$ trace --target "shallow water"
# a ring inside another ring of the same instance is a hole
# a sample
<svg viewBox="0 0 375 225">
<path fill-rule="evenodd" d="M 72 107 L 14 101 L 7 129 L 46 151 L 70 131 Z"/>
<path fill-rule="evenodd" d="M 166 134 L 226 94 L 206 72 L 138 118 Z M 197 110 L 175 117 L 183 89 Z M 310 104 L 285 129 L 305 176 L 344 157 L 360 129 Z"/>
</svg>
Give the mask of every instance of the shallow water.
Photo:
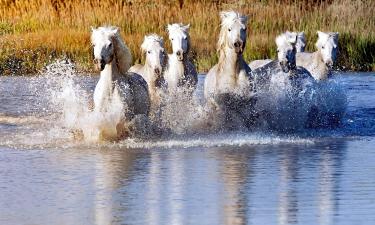
<svg viewBox="0 0 375 225">
<path fill-rule="evenodd" d="M 258 131 L 254 132 L 230 132 L 202 135 L 180 135 L 154 140 L 128 140 L 117 143 L 87 143 L 75 142 L 58 121 L 56 109 L 52 107 L 47 93 L 57 88 L 44 77 L 27 78 L 19 77 L 0 77 L 0 224 L 375 224 L 375 97 L 375 73 L 343 73 L 335 77 L 343 87 L 348 97 L 348 105 L 342 126 L 335 129 L 319 129 L 287 135 L 273 132 Z M 77 77 L 74 81 L 90 93 L 96 82 L 96 77 Z M 203 80 L 200 76 L 200 86 Z"/>
</svg>

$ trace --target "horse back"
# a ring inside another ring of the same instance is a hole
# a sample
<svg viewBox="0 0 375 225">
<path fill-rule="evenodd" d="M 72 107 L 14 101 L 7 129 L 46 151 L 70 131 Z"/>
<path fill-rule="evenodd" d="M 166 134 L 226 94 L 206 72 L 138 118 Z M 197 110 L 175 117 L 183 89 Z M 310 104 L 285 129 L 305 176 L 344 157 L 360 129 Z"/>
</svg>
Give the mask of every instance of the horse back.
<svg viewBox="0 0 375 225">
<path fill-rule="evenodd" d="M 271 80 L 272 74 L 275 74 L 279 72 L 280 70 L 280 68 L 278 60 L 274 60 L 254 70 L 252 70 L 252 76 L 254 79 L 255 87 L 261 87 L 269 84 Z"/>
<path fill-rule="evenodd" d="M 150 104 L 149 92 L 147 83 L 142 76 L 136 73 L 131 72 L 127 72 L 126 76 L 123 76 L 120 80 L 121 86 L 126 86 L 129 90 L 126 94 L 130 95 L 128 96 L 124 96 L 124 98 L 128 101 L 127 104 L 129 108 L 130 117 L 132 117 L 139 114 L 143 114 L 147 115 L 149 114 Z"/>
</svg>

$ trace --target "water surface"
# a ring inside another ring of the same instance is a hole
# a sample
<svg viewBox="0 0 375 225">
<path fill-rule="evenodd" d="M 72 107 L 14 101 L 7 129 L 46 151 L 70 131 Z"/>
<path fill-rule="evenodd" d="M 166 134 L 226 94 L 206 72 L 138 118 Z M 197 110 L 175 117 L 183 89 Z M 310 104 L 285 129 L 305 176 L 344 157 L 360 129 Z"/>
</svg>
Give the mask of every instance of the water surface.
<svg viewBox="0 0 375 225">
<path fill-rule="evenodd" d="M 360 74 L 342 73 L 336 78 L 344 88 L 348 98 L 347 110 L 342 126 L 335 129 L 319 129 L 306 133 L 283 134 L 271 132 L 229 132 L 205 135 L 182 135 L 156 140 L 128 140 L 118 143 L 87 144 L 73 141 L 69 133 L 63 133 L 54 111 L 50 106 L 46 90 L 54 87 L 44 78 L 0 77 L 0 224 L 375 224 L 375 97 L 375 74 L 367 73 Z M 93 77 L 74 78 L 88 92 L 94 87 L 97 78 Z"/>
</svg>

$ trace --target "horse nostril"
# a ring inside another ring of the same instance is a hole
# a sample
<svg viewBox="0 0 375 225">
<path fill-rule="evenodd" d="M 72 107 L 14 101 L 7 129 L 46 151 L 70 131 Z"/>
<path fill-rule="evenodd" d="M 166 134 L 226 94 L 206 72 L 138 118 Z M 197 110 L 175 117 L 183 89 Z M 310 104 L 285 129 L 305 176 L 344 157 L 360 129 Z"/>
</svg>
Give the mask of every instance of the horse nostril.
<svg viewBox="0 0 375 225">
<path fill-rule="evenodd" d="M 238 41 L 234 43 L 234 46 L 237 48 L 242 46 L 242 42 Z"/>
<path fill-rule="evenodd" d="M 181 54 L 180 50 L 179 52 L 178 50 L 176 54 L 178 55 L 176 56 L 178 56 L 182 55 Z"/>
<path fill-rule="evenodd" d="M 154 70 L 155 74 L 160 75 L 160 70 L 161 69 L 157 68 Z"/>
</svg>

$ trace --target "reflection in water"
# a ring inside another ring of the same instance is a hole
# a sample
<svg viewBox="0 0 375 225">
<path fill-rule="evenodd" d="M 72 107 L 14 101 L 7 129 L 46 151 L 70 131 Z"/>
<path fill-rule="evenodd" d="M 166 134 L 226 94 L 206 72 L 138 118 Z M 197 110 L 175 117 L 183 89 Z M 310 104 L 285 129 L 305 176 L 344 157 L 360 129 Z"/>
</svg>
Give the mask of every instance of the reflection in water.
<svg viewBox="0 0 375 225">
<path fill-rule="evenodd" d="M 147 193 L 146 195 L 148 200 L 147 205 L 149 206 L 147 211 L 146 213 L 148 216 L 147 220 L 149 221 L 151 225 L 155 224 L 159 224 L 160 218 L 160 209 L 159 205 L 156 204 L 161 201 L 161 199 L 160 194 L 162 189 L 160 188 L 161 184 L 160 179 L 161 170 L 160 165 L 161 167 L 161 163 L 160 155 L 156 153 L 152 153 L 151 156 L 151 160 L 149 168 L 149 174 L 147 188 Z"/>
<path fill-rule="evenodd" d="M 314 218 L 316 224 L 332 224 L 332 216 L 336 213 L 337 197 L 335 193 L 339 185 L 336 171 L 340 170 L 342 156 L 345 152 L 345 144 L 339 142 L 334 149 L 327 149 L 323 146 L 286 146 L 264 151 L 248 147 L 242 148 L 214 148 L 203 151 L 195 149 L 191 150 L 174 150 L 132 151 L 128 150 L 102 151 L 97 157 L 95 165 L 95 224 L 102 224 L 109 220 L 114 224 L 130 223 L 153 224 L 246 224 L 265 221 L 264 216 L 275 217 L 278 224 L 304 224 L 304 221 Z M 305 216 L 306 210 L 312 215 Z M 315 211 L 311 204 L 316 204 Z"/>
<path fill-rule="evenodd" d="M 285 149 L 281 154 L 280 165 L 279 164 L 280 170 L 279 187 L 280 191 L 279 191 L 278 222 L 280 225 L 289 224 L 293 224 L 297 223 L 297 216 L 298 202 L 296 186 L 298 185 L 298 154 L 294 154 L 299 151 L 293 151 Z"/>
<path fill-rule="evenodd" d="M 334 210 L 334 206 L 333 201 L 335 200 L 333 194 L 334 189 L 332 180 L 333 174 L 333 164 L 331 154 L 324 152 L 320 161 L 320 165 L 319 187 L 319 195 L 318 199 L 319 203 L 319 224 L 331 224 L 330 218 Z"/>
<path fill-rule="evenodd" d="M 112 207 L 107 207 L 114 205 L 113 200 L 111 195 L 106 192 L 113 188 L 114 169 L 111 163 L 109 163 L 107 158 L 103 154 L 103 158 L 98 158 L 95 164 L 95 184 L 96 190 L 94 204 L 95 202 L 95 212 L 94 210 L 95 218 L 95 224 L 99 225 L 104 224 L 112 219 L 113 217 Z"/>
<path fill-rule="evenodd" d="M 224 221 L 224 224 L 246 224 L 248 223 L 247 219 L 248 213 L 247 213 L 249 201 L 248 194 L 250 190 L 250 186 L 249 183 L 251 183 L 250 179 L 252 175 L 252 169 L 254 149 L 247 149 L 244 151 L 240 151 L 233 154 L 234 149 L 216 149 L 220 158 L 218 159 L 221 163 L 220 168 L 223 178 L 222 183 L 223 181 L 225 201 L 223 207 L 222 217 L 222 221 Z"/>
<path fill-rule="evenodd" d="M 166 222 L 169 224 L 183 224 L 183 219 L 182 215 L 183 209 L 183 179 L 186 175 L 184 165 L 184 153 L 176 151 L 172 153 L 171 158 L 174 159 L 169 161 L 170 165 L 169 176 L 171 179 L 168 186 L 169 191 L 168 198 L 168 204 L 170 207 L 170 221 Z"/>
<path fill-rule="evenodd" d="M 8 162 L 26 171 L 32 169 L 33 177 L 17 177 L 10 171 L 0 176 L 0 223 L 5 224 L 10 221 L 17 225 L 28 216 L 37 224 L 49 224 L 57 217 L 63 221 L 79 224 L 255 224 L 337 224 L 337 219 L 345 216 L 338 206 L 348 204 L 348 192 L 344 203 L 340 199 L 338 193 L 350 189 L 340 186 L 343 170 L 343 161 L 350 164 L 344 156 L 347 150 L 345 142 L 336 141 L 330 144 L 276 146 L 272 147 L 225 147 L 206 149 L 181 149 L 169 150 L 163 149 L 145 150 L 109 149 L 82 151 L 38 151 L 39 156 L 35 158 L 32 151 L 18 151 L 17 155 L 30 154 L 23 157 L 16 157 L 20 162 Z M 19 195 L 33 202 L 40 202 L 38 209 L 18 199 L 18 193 L 23 193 L 22 187 L 32 187 L 35 194 L 27 197 Z M 32 182 L 36 180 L 45 183 L 59 176 L 64 182 L 55 182 L 44 187 Z M 6 154 L 15 152 L 2 151 L 0 156 L 13 159 Z M 27 207 L 23 214 L 11 213 L 19 211 L 19 207 Z M 351 174 L 350 165 L 345 172 Z M 0 166 L 11 168 L 8 163 Z M 52 212 L 46 215 L 38 212 Z M 32 164 L 23 161 L 33 160 Z M 43 162 L 44 158 L 48 159 L 48 163 Z M 44 194 L 45 187 L 49 192 Z M 375 190 L 371 189 L 371 193 L 375 194 Z"/>
<path fill-rule="evenodd" d="M 319 210 L 318 214 L 319 220 L 319 224 L 333 224 L 333 215 L 337 212 L 338 198 L 337 193 L 339 189 L 339 184 L 340 172 L 338 172 L 342 170 L 342 162 L 346 149 L 344 148 L 346 144 L 341 142 L 338 149 L 335 145 L 329 146 L 325 146 L 323 151 L 321 152 L 319 161 L 320 165 L 318 166 L 319 170 L 319 195 L 318 193 Z"/>
</svg>

